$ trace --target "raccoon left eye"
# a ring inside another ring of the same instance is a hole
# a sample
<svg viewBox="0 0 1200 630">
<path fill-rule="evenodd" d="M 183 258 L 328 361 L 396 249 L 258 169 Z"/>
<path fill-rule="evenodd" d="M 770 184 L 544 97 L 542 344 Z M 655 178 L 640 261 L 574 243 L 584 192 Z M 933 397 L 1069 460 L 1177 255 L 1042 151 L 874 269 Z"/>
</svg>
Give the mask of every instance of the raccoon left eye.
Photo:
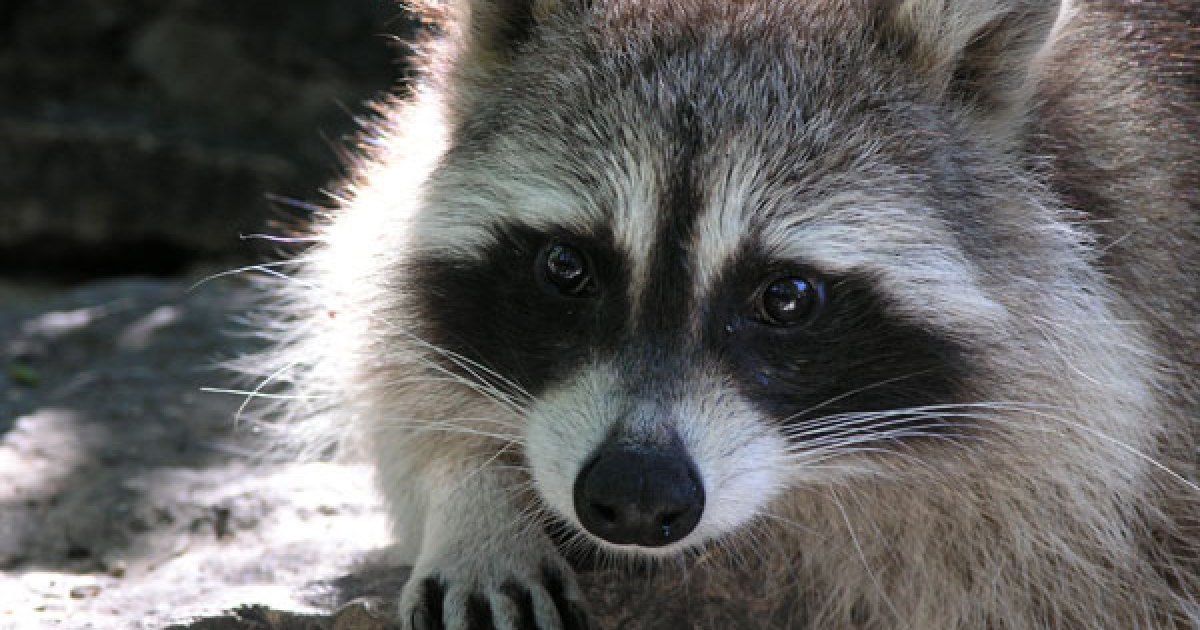
<svg viewBox="0 0 1200 630">
<path fill-rule="evenodd" d="M 759 313 L 762 320 L 771 325 L 781 327 L 789 327 L 809 322 L 815 317 L 824 301 L 824 291 L 822 283 L 797 276 L 790 276 L 776 279 L 766 286 L 759 297 Z"/>
<path fill-rule="evenodd" d="M 588 295 L 594 291 L 594 285 L 586 256 L 579 250 L 569 244 L 557 243 L 546 248 L 539 257 L 540 277 L 555 291 L 564 295 L 576 297 Z"/>
</svg>

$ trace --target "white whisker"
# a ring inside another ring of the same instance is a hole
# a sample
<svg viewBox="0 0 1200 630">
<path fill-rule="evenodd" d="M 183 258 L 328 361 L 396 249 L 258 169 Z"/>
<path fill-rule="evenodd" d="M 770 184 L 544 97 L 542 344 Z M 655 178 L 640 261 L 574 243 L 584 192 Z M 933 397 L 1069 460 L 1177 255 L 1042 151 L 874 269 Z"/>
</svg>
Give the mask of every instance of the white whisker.
<svg viewBox="0 0 1200 630">
<path fill-rule="evenodd" d="M 200 387 L 199 391 L 207 393 L 227 394 L 254 398 L 280 400 L 318 400 L 330 398 L 328 396 L 322 395 L 278 394 L 265 393 L 251 390 L 205 387 Z"/>
<path fill-rule="evenodd" d="M 307 288 L 315 288 L 315 286 L 273 269 L 279 267 L 295 266 L 302 261 L 294 260 L 256 264 L 228 270 L 212 274 L 190 285 L 184 292 L 189 293 L 210 282 L 220 278 L 246 273 L 254 272 L 296 283 Z"/>
</svg>

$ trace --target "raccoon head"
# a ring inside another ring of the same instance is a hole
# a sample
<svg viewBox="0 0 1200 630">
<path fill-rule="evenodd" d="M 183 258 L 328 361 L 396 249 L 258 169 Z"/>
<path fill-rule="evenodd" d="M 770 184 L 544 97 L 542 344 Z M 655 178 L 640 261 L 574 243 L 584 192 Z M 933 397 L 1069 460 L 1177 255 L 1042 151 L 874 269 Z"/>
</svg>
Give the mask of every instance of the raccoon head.
<svg viewBox="0 0 1200 630">
<path fill-rule="evenodd" d="M 433 77 L 449 90 L 449 146 L 424 190 L 404 274 L 421 337 L 477 366 L 473 375 L 520 398 L 523 454 L 543 504 L 607 549 L 651 556 L 677 552 L 729 533 L 768 509 L 773 499 L 796 486 L 902 469 L 916 452 L 924 465 L 962 465 L 961 446 L 976 429 L 969 406 L 1047 376 L 1011 350 L 1030 316 L 1067 308 L 1052 287 L 1076 287 L 1087 270 L 1084 245 L 1015 157 L 1030 66 L 1057 13 L 1057 3 L 1012 0 L 832 2 L 477 0 L 467 4 L 453 57 Z"/>
</svg>

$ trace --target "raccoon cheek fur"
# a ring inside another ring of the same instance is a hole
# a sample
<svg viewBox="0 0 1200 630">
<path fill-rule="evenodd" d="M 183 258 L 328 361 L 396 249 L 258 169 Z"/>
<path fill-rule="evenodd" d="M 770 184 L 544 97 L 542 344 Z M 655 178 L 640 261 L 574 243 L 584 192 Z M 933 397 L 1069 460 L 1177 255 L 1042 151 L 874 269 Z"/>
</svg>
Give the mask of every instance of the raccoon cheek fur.
<svg viewBox="0 0 1200 630">
<path fill-rule="evenodd" d="M 564 522 L 569 544 L 615 561 L 672 558 L 713 578 L 708 593 L 666 588 L 655 597 L 684 606 L 698 627 L 728 627 L 732 607 L 766 628 L 1194 628 L 1200 626 L 1199 321 L 1200 193 L 1194 10 L 1179 2 L 996 0 L 461 0 L 429 5 L 443 28 L 424 44 L 424 72 L 410 99 L 382 104 L 335 210 L 321 218 L 291 280 L 266 284 L 277 349 L 248 362 L 288 438 L 318 454 L 340 445 L 372 459 L 400 549 L 415 570 L 401 597 L 402 624 L 415 628 L 574 628 L 589 622 L 575 578 L 542 526 Z M 711 596 L 727 603 L 715 612 L 698 605 Z"/>
</svg>

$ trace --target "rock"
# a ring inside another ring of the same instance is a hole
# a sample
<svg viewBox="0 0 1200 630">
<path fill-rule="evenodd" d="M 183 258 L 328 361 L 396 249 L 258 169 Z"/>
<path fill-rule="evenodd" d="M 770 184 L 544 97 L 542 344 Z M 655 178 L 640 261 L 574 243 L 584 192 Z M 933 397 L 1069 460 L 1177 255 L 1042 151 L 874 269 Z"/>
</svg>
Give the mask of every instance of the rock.
<svg viewBox="0 0 1200 630">
<path fill-rule="evenodd" d="M 85 585 L 72 588 L 69 592 L 69 596 L 74 599 L 83 599 L 97 596 L 101 591 L 101 587 L 94 585 Z"/>
<path fill-rule="evenodd" d="M 389 607 L 384 599 L 377 598 L 360 598 L 347 603 L 336 611 L 332 619 L 332 630 L 387 630 L 399 626 L 386 614 Z"/>
<path fill-rule="evenodd" d="M 239 608 L 226 615 L 199 620 L 189 625 L 169 625 L 167 630 L 329 630 L 331 626 L 327 617 L 316 615 L 306 615 L 275 610 L 259 605 L 248 605 Z"/>
</svg>

